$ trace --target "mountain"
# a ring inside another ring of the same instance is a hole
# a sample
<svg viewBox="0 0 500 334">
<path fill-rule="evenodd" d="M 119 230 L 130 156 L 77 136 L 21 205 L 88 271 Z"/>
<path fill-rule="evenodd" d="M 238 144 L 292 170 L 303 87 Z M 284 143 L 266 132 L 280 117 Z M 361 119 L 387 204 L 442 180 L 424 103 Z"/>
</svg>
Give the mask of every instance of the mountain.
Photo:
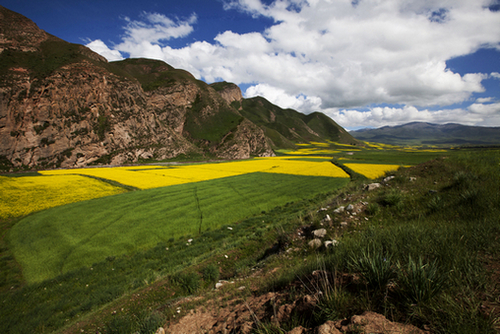
<svg viewBox="0 0 500 334">
<path fill-rule="evenodd" d="M 376 129 L 362 129 L 349 132 L 357 139 L 363 141 L 376 142 L 395 145 L 444 145 L 448 146 L 465 145 L 496 145 L 500 144 L 500 127 L 491 127 L 469 126 L 451 123 L 442 125 L 422 122 L 414 122 L 398 126 L 387 126 Z"/>
<path fill-rule="evenodd" d="M 232 105 L 240 110 L 243 115 L 262 128 L 267 136 L 272 140 L 274 145 L 278 147 L 289 147 L 298 142 L 322 141 L 327 140 L 355 145 L 360 143 L 355 139 L 344 129 L 327 116 L 321 113 L 316 112 L 306 115 L 291 109 L 283 109 L 271 103 L 262 97 L 253 97 L 255 98 L 245 99 L 240 102 L 233 102 Z"/>
<path fill-rule="evenodd" d="M 327 116 L 317 113 L 305 115 L 292 110 L 283 110 L 262 98 L 244 99 L 237 85 L 225 82 L 208 85 L 184 70 L 176 69 L 161 61 L 146 59 L 129 59 L 117 62 L 111 62 L 82 45 L 68 43 L 41 30 L 28 18 L 0 6 L 0 165 L 1 169 L 29 168 L 79 167 L 97 163 L 120 164 L 142 160 L 161 160 L 184 157 L 235 159 L 274 155 L 273 149 L 294 146 L 296 142 L 335 140 L 344 143 L 357 141 Z"/>
</svg>

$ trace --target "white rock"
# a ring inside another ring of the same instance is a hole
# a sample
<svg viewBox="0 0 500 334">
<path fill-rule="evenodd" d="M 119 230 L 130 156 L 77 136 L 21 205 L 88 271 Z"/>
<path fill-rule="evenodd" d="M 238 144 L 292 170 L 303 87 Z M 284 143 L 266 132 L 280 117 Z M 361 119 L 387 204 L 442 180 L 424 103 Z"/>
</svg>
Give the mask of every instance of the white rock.
<svg viewBox="0 0 500 334">
<path fill-rule="evenodd" d="M 331 217 L 327 214 L 323 220 L 325 222 L 331 222 L 332 221 Z"/>
<path fill-rule="evenodd" d="M 317 238 L 323 238 L 326 234 L 327 233 L 326 229 L 322 228 L 323 229 L 318 229 L 313 231 L 313 235 Z"/>
<path fill-rule="evenodd" d="M 371 191 L 381 187 L 381 184 L 379 183 L 370 183 L 372 184 L 365 185 L 364 190 Z"/>
<path fill-rule="evenodd" d="M 311 248 L 317 248 L 321 247 L 322 243 L 320 239 L 315 239 L 311 240 L 308 244 Z"/>
<path fill-rule="evenodd" d="M 389 176 L 385 178 L 382 180 L 385 182 L 387 182 L 395 178 L 395 176 Z"/>
<path fill-rule="evenodd" d="M 327 249 L 330 245 L 331 246 L 333 247 L 338 245 L 338 241 L 334 239 L 326 241 L 325 240 L 324 244 Z"/>
<path fill-rule="evenodd" d="M 334 210 L 333 212 L 336 213 L 340 213 L 344 212 L 345 207 L 344 206 L 340 206 L 340 207 Z"/>
</svg>

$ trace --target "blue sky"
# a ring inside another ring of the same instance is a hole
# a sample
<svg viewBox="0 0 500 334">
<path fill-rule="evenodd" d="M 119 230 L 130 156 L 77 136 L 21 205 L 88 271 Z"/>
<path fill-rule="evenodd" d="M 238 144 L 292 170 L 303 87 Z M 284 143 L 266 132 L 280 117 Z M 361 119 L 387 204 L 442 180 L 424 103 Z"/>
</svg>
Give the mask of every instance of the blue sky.
<svg viewBox="0 0 500 334">
<path fill-rule="evenodd" d="M 500 0 L 196 0 L 133 1 L 125 0 L 50 0 L 44 1 L 22 0 L 0 0 L 0 4 L 31 19 L 42 29 L 67 41 L 86 45 L 111 61 L 131 57 L 144 57 L 164 60 L 172 66 L 185 69 L 208 83 L 224 80 L 238 84 L 246 98 L 259 95 L 284 108 L 292 108 L 305 113 L 321 110 L 347 129 L 396 125 L 417 121 L 488 126 L 500 126 Z"/>
</svg>

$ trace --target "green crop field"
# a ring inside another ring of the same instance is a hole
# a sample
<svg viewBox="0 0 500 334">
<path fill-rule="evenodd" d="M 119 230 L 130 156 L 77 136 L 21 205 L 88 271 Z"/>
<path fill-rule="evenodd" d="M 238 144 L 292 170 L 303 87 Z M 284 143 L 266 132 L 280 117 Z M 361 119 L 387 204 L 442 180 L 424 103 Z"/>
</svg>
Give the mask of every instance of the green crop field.
<svg viewBox="0 0 500 334">
<path fill-rule="evenodd" d="M 498 182 L 490 177 L 498 170 L 498 150 L 485 150 L 480 153 L 469 150 L 432 151 L 415 149 L 342 147 L 331 154 L 275 157 L 272 166 L 286 162 L 290 171 L 303 168 L 291 163 L 297 161 L 319 162 L 329 161 L 349 172 L 351 179 L 345 178 L 255 172 L 143 190 L 123 189 L 115 182 L 116 190 L 127 192 L 54 207 L 19 217 L 0 218 L 0 302 L 0 333 L 65 333 L 88 332 L 115 333 L 118 325 L 140 323 L 159 307 L 168 309 L 184 296 L 213 289 L 214 280 L 205 274 L 211 270 L 222 280 L 235 280 L 265 266 L 291 267 L 281 276 L 262 284 L 262 290 L 270 283 L 271 290 L 299 277 L 305 283 L 308 279 L 305 273 L 332 268 L 346 272 L 353 270 L 351 259 L 371 256 L 370 247 L 377 245 L 393 254 L 392 263 L 404 265 L 412 259 L 435 259 L 450 277 L 446 293 L 456 297 L 455 287 L 461 291 L 460 275 L 466 275 L 467 280 L 479 277 L 477 273 L 464 271 L 460 263 L 469 254 L 475 255 L 480 244 L 490 244 L 497 232 Z M 340 240 L 333 253 L 324 249 L 312 253 L 304 240 L 294 238 L 299 228 L 323 228 L 329 229 L 329 237 Z M 356 197 L 366 211 L 350 218 L 361 223 L 344 228 L 336 226 L 346 219 L 331 213 L 337 205 L 353 202 Z M 414 319 L 405 317 L 405 309 L 396 309 L 401 301 L 391 294 L 388 304 L 397 316 L 416 324 L 421 316 L 448 329 L 455 321 L 434 321 L 430 315 L 420 314 Z M 371 309 L 382 312 L 377 298 L 364 300 L 365 293 L 362 287 L 361 295 L 352 296 L 356 312 Z M 374 170 L 388 164 L 400 170 L 389 169 L 375 181 L 348 168 L 353 164 Z M 15 185 L 14 179 L 36 182 L 37 178 L 49 178 L 35 173 L 1 176 Z M 82 192 L 102 193 L 83 184 L 67 188 L 65 192 L 73 195 L 81 187 Z M 52 200 L 41 192 L 27 193 L 35 204 Z M 382 182 L 383 188 L 373 192 L 363 192 L 363 183 Z M 304 147 L 335 151 L 334 146 L 312 144 Z M 332 216 L 334 222 L 323 225 L 324 209 Z M 145 165 L 133 173 L 145 173 L 156 168 Z M 124 311 L 117 322 L 108 310 Z M 463 316 L 457 309 L 442 307 L 447 313 Z M 202 170 L 212 176 L 206 167 L 191 173 L 201 179 Z M 467 334 L 483 325 L 467 324 Z M 446 157 L 421 166 L 409 167 L 440 157 Z M 92 180 L 97 184 L 110 182 L 104 177 Z M 110 168 L 108 177 L 117 176 L 118 170 Z M 392 182 L 381 181 L 388 175 L 396 175 Z M 139 294 L 145 298 L 140 304 L 135 298 Z M 485 285 L 472 280 L 471 287 Z M 448 251 L 445 255 L 434 256 L 435 252 Z M 474 252 L 455 250 L 460 246 Z M 314 266 L 320 257 L 323 265 Z M 427 306 L 419 305 L 420 313 Z M 435 239 L 442 234 L 444 241 Z M 351 298 L 342 305 L 350 305 Z M 230 165 L 220 164 L 221 169 Z"/>
<path fill-rule="evenodd" d="M 180 185 L 133 192 L 75 203 L 46 210 L 26 217 L 13 227 L 10 234 L 10 241 L 17 260 L 22 266 L 25 279 L 29 282 L 41 281 L 83 266 L 89 266 L 110 256 L 129 254 L 152 247 L 161 242 L 183 237 L 187 240 L 193 238 L 208 230 L 215 229 L 273 208 L 284 203 L 310 198 L 316 194 L 331 191 L 345 186 L 350 179 L 259 173 L 252 173 L 245 175 Z"/>
</svg>

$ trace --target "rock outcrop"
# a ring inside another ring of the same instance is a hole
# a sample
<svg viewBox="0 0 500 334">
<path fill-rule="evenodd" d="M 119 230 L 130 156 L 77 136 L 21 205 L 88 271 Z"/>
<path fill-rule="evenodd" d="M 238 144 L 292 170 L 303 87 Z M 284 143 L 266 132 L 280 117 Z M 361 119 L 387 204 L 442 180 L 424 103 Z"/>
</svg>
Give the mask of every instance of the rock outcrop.
<svg viewBox="0 0 500 334">
<path fill-rule="evenodd" d="M 238 86 L 232 83 L 223 82 L 221 83 L 217 83 L 210 85 L 215 88 L 225 101 L 230 104 L 235 101 L 240 102 L 243 100 L 242 92 Z"/>
<path fill-rule="evenodd" d="M 229 105 L 231 99 L 241 98 L 241 90 L 232 88 L 220 94 L 207 84 L 197 80 L 188 72 L 175 69 L 160 60 L 133 59 L 112 63 L 82 45 L 68 43 L 41 30 L 31 21 L 23 16 L 0 7 L 0 163 L 4 169 L 19 168 L 79 167 L 94 163 L 117 164 L 142 160 L 163 160 L 183 155 L 234 159 L 274 155 L 263 131 Z"/>
</svg>

